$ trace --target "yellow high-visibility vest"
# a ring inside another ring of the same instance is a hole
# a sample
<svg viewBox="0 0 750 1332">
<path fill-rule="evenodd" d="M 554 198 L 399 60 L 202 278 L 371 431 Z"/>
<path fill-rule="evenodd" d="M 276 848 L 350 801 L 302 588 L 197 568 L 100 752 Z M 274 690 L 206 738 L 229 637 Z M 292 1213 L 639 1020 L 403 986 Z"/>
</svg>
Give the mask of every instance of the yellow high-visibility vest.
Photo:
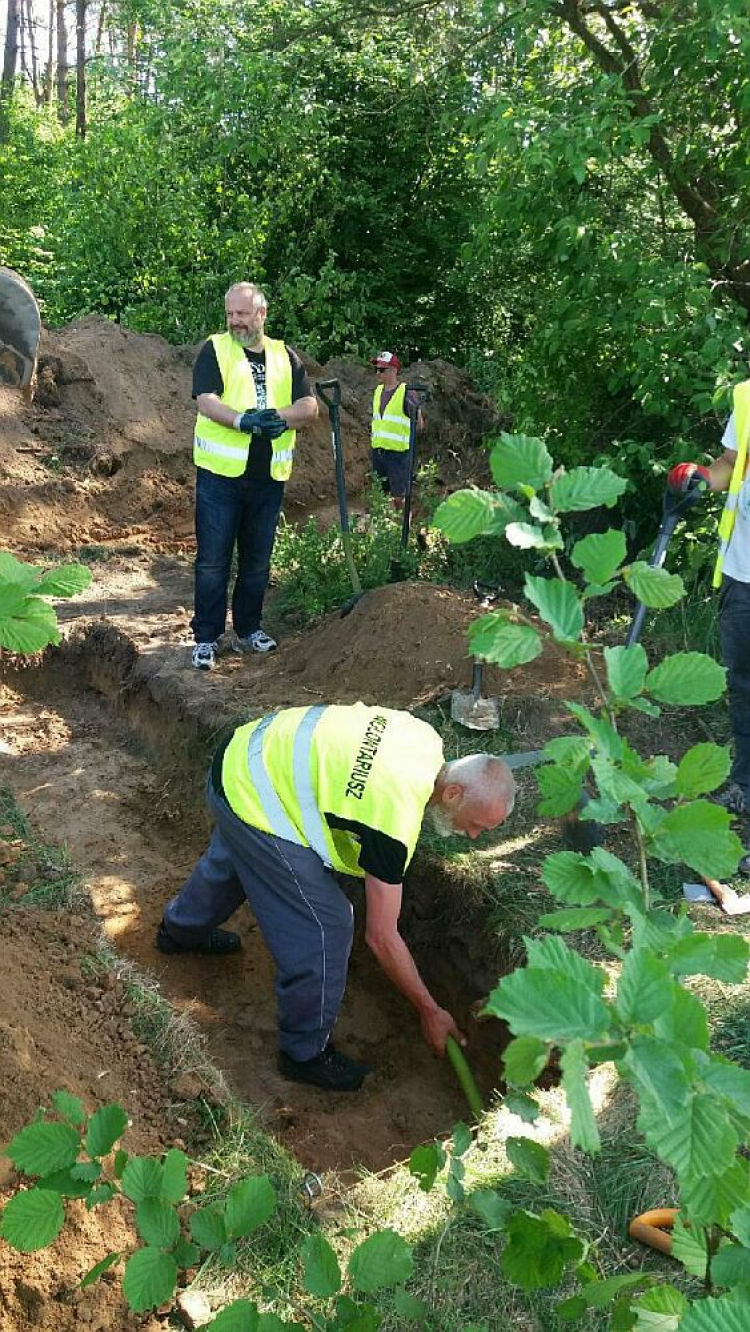
<svg viewBox="0 0 750 1332">
<path fill-rule="evenodd" d="M 244 474 L 251 442 L 251 436 L 217 423 L 198 412 L 195 428 L 193 459 L 195 465 L 223 476 L 236 477 Z M 238 413 L 255 409 L 258 403 L 252 369 L 243 349 L 228 332 L 211 336 L 224 386 L 220 400 Z M 291 404 L 292 384 L 292 367 L 283 341 L 264 337 L 264 347 L 266 359 L 266 394 L 268 407 L 285 407 Z M 271 478 L 285 482 L 291 474 L 296 435 L 295 430 L 288 430 L 272 442 Z"/>
<path fill-rule="evenodd" d="M 405 410 L 405 402 L 406 384 L 399 384 L 387 404 L 384 415 L 380 416 L 380 403 L 384 386 L 380 383 L 374 391 L 371 436 L 372 447 L 395 451 L 405 451 L 409 449 L 410 435 L 410 419 Z"/>
<path fill-rule="evenodd" d="M 717 588 L 721 586 L 724 560 L 734 528 L 739 494 L 744 481 L 750 436 L 750 379 L 737 385 L 733 393 L 733 405 L 737 443 L 737 455 L 718 529 L 720 545 L 713 577 L 713 586 Z"/>
<path fill-rule="evenodd" d="M 407 847 L 407 864 L 416 847 L 424 812 L 444 760 L 442 740 L 431 726 L 401 711 L 359 704 L 289 708 L 237 728 L 224 754 L 221 778 L 226 800 L 239 819 L 260 830 L 314 850 L 326 866 L 362 878 L 365 872 L 359 865 L 360 844 L 353 833 L 329 826 L 324 814 L 333 814 L 387 834 Z"/>
</svg>

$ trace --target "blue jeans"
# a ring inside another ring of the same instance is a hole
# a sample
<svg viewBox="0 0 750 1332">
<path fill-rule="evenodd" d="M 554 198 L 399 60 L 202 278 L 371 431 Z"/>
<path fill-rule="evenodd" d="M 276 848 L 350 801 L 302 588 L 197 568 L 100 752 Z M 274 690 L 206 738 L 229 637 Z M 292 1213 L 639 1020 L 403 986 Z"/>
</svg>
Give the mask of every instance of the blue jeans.
<svg viewBox="0 0 750 1332">
<path fill-rule="evenodd" d="M 242 476 L 230 479 L 198 467 L 196 483 L 196 526 L 197 552 L 195 568 L 195 611 L 191 625 L 196 642 L 214 642 L 225 632 L 229 583 L 233 550 L 237 548 L 238 569 L 232 596 L 232 623 L 237 636 L 245 638 L 260 627 L 263 602 L 270 575 L 270 562 L 284 487 L 282 482 Z"/>
<path fill-rule="evenodd" d="M 725 575 L 722 582 L 719 605 L 720 615 L 720 631 L 723 659 L 728 671 L 728 690 L 730 721 L 734 744 L 734 757 L 730 779 L 740 785 L 750 805 L 750 585 Z"/>
<path fill-rule="evenodd" d="M 237 818 L 224 799 L 217 795 L 209 778 L 206 797 L 216 824 L 209 846 L 176 896 L 168 904 L 163 915 L 169 934 L 178 942 L 189 946 L 204 939 L 210 930 L 226 921 L 247 899 L 276 965 L 276 987 L 279 1048 L 296 1060 L 312 1059 L 326 1047 L 344 996 L 353 932 L 353 910 L 336 879 L 311 848 L 300 846 L 254 828 Z"/>
</svg>

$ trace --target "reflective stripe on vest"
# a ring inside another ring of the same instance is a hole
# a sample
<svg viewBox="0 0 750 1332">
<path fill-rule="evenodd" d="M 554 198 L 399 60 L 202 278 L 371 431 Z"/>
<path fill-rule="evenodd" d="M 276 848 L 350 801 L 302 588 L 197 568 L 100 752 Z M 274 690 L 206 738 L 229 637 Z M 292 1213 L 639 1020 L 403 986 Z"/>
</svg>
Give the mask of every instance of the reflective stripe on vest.
<svg viewBox="0 0 750 1332">
<path fill-rule="evenodd" d="M 722 581 L 724 560 L 731 540 L 735 524 L 739 493 L 744 482 L 750 435 L 750 379 L 734 387 L 733 405 L 737 443 L 737 455 L 724 507 L 719 524 L 719 550 L 713 576 L 713 586 L 719 588 Z"/>
<path fill-rule="evenodd" d="M 372 447 L 396 451 L 407 451 L 410 443 L 410 421 L 405 409 L 405 398 L 406 388 L 405 384 L 399 384 L 386 406 L 385 412 L 381 417 L 379 409 L 384 385 L 378 385 L 374 391 L 371 436 Z"/>
<path fill-rule="evenodd" d="M 214 421 L 199 412 L 195 426 L 193 458 L 195 465 L 222 476 L 237 477 L 245 473 L 251 437 Z M 243 349 L 228 333 L 213 335 L 211 339 L 224 386 L 220 400 L 238 413 L 254 409 L 258 404 L 252 369 Z M 287 349 L 282 341 L 264 337 L 264 348 L 266 359 L 266 388 L 267 406 L 287 406 L 292 400 L 292 370 Z M 284 481 L 291 475 L 296 432 L 288 429 L 272 445 L 270 472 L 272 479 Z"/>
<path fill-rule="evenodd" d="M 298 726 L 294 737 L 292 762 L 294 790 L 299 805 L 304 838 L 328 869 L 331 864 L 322 817 L 318 808 L 310 776 L 310 762 L 313 733 L 327 705 L 314 705 L 307 710 Z M 250 779 L 256 790 L 265 816 L 276 836 L 299 845 L 305 845 L 290 821 L 267 772 L 262 753 L 264 733 L 275 718 L 275 713 L 263 718 L 248 739 L 247 760 Z"/>
</svg>

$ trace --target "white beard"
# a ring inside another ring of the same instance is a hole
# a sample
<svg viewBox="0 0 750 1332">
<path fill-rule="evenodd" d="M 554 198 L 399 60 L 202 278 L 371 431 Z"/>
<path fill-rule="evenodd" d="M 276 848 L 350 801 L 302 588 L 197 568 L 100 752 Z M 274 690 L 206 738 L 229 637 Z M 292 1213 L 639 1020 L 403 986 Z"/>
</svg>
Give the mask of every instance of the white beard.
<svg viewBox="0 0 750 1332">
<path fill-rule="evenodd" d="M 465 836 L 466 834 L 455 829 L 454 822 L 451 816 L 443 809 L 439 806 L 430 806 L 429 812 L 434 830 L 440 837 L 446 838 L 452 836 Z"/>
</svg>

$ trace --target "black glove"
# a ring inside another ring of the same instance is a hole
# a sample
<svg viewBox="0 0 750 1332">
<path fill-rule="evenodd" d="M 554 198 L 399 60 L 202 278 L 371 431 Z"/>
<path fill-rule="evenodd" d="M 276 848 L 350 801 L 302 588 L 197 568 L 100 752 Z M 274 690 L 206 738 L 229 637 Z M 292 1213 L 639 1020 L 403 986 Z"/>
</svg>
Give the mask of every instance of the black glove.
<svg viewBox="0 0 750 1332">
<path fill-rule="evenodd" d="M 280 417 L 276 409 L 270 409 L 246 411 L 241 417 L 238 425 L 241 432 L 256 435 L 266 435 L 273 439 L 277 438 L 288 429 L 286 422 Z"/>
</svg>

